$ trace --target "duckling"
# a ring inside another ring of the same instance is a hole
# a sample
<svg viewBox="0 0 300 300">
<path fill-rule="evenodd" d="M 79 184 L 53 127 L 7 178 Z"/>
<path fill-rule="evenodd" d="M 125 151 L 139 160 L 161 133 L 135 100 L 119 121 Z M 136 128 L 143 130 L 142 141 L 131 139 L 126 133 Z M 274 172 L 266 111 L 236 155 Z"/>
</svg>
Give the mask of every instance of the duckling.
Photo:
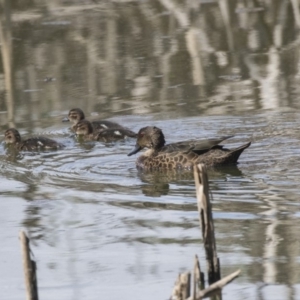
<svg viewBox="0 0 300 300">
<path fill-rule="evenodd" d="M 230 150 L 224 148 L 218 143 L 233 136 L 228 136 L 217 139 L 211 139 L 199 141 L 185 141 L 166 145 L 164 135 L 161 129 L 153 126 L 149 126 L 140 129 L 137 135 L 137 141 L 134 150 L 127 155 L 130 156 L 138 152 L 144 148 L 149 148 L 146 152 L 136 159 L 136 163 L 137 167 L 147 170 L 162 169 L 192 169 L 194 164 L 204 163 L 208 167 L 213 167 L 228 164 L 236 164 L 239 157 L 244 150 L 250 146 L 251 142 L 245 144 L 238 148 Z"/>
<path fill-rule="evenodd" d="M 15 128 L 9 128 L 5 133 L 5 142 L 8 147 L 12 147 L 17 150 L 20 151 L 31 151 L 50 150 L 54 150 L 61 149 L 65 147 L 63 144 L 59 143 L 54 140 L 44 137 L 33 137 L 22 141 L 20 134 Z"/>
<path fill-rule="evenodd" d="M 74 129 L 79 139 L 83 139 L 85 141 L 97 141 L 110 142 L 122 139 L 124 139 L 127 137 L 136 137 L 136 133 L 124 128 L 111 128 L 103 130 L 99 132 L 95 132 L 95 131 L 90 121 L 84 120 L 80 120 L 77 124 Z"/>
<path fill-rule="evenodd" d="M 112 128 L 115 129 L 124 129 L 128 130 L 126 128 L 117 123 L 105 120 L 98 120 L 90 122 L 95 132 L 100 132 L 100 131 Z M 73 124 L 71 128 L 75 133 L 75 128 L 78 122 L 82 120 L 85 120 L 85 116 L 83 111 L 79 108 L 74 108 L 69 111 L 68 117 L 63 119 L 62 121 L 65 122 L 72 122 Z"/>
</svg>

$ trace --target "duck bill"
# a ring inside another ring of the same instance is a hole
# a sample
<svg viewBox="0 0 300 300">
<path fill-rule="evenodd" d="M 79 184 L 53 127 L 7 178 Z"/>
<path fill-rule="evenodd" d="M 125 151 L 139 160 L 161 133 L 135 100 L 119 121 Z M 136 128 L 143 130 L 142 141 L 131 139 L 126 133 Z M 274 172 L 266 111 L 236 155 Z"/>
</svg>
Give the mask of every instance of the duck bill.
<svg viewBox="0 0 300 300">
<path fill-rule="evenodd" d="M 127 155 L 130 156 L 134 154 L 135 154 L 141 150 L 142 150 L 142 146 L 141 148 L 138 144 L 136 144 L 134 149 Z"/>
<path fill-rule="evenodd" d="M 66 117 L 62 119 L 62 122 L 69 122 L 70 121 L 68 117 Z"/>
</svg>

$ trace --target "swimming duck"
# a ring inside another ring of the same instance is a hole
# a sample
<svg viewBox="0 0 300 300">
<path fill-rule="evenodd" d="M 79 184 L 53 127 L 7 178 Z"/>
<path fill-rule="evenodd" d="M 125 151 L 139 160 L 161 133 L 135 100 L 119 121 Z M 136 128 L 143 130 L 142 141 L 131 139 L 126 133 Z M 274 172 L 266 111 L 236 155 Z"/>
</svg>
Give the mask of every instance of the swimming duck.
<svg viewBox="0 0 300 300">
<path fill-rule="evenodd" d="M 14 147 L 16 150 L 23 151 L 29 151 L 50 150 L 54 150 L 61 149 L 65 147 L 63 144 L 59 143 L 54 140 L 44 137 L 33 137 L 22 141 L 21 137 L 18 131 L 14 128 L 11 128 L 5 131 L 5 141 L 6 145 L 10 147 Z"/>
<path fill-rule="evenodd" d="M 85 141 L 97 141 L 110 142 L 126 138 L 127 137 L 137 137 L 136 133 L 133 132 L 125 128 L 111 128 L 103 130 L 99 132 L 95 132 L 95 131 L 91 123 L 87 120 L 80 120 L 76 125 L 74 129 L 79 139 L 83 139 Z"/>
<path fill-rule="evenodd" d="M 144 148 L 150 148 L 145 153 L 138 157 L 136 163 L 137 167 L 147 170 L 170 169 L 191 169 L 194 164 L 204 163 L 208 167 L 212 167 L 227 164 L 236 164 L 241 153 L 250 146 L 251 142 L 245 144 L 238 148 L 230 150 L 222 147 L 219 143 L 233 136 L 228 136 L 217 139 L 211 139 L 200 141 L 188 141 L 169 144 L 165 145 L 165 139 L 162 130 L 156 127 L 149 126 L 140 129 L 137 135 L 137 141 L 134 150 L 127 155 L 130 156 L 138 152 Z"/>
<path fill-rule="evenodd" d="M 92 121 L 90 122 L 95 132 L 100 132 L 100 131 L 112 128 L 117 129 L 115 128 L 122 129 L 127 129 L 117 123 L 105 120 L 98 120 L 96 121 Z M 85 116 L 83 111 L 79 108 L 74 108 L 69 111 L 68 117 L 63 119 L 62 121 L 64 122 L 68 122 L 69 121 L 73 123 L 72 127 L 71 127 L 74 132 L 75 128 L 78 122 L 82 120 L 85 120 Z"/>
</svg>

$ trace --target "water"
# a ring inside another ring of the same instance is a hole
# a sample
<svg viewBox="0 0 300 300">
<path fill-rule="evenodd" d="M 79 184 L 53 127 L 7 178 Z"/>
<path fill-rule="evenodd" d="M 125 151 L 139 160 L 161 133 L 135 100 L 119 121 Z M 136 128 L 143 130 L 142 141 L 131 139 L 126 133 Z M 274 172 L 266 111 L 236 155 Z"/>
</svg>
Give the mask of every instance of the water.
<svg viewBox="0 0 300 300">
<path fill-rule="evenodd" d="M 25 229 L 30 237 L 38 269 L 40 299 L 87 299 L 110 298 L 168 299 L 178 272 L 192 270 L 194 254 L 198 254 L 203 268 L 205 259 L 198 219 L 194 182 L 191 174 L 139 172 L 135 167 L 136 156 L 127 157 L 136 142 L 131 139 L 110 144 L 96 143 L 79 144 L 72 137 L 67 124 L 60 122 L 72 107 L 81 107 L 89 119 L 108 118 L 125 125 L 135 131 L 147 125 L 155 125 L 162 128 L 168 142 L 197 138 L 235 135 L 225 143 L 231 148 L 251 140 L 253 144 L 241 155 L 239 165 L 209 172 L 218 251 L 223 276 L 241 268 L 241 276 L 224 289 L 223 299 L 300 299 L 299 272 L 300 268 L 299 245 L 299 195 L 300 155 L 299 144 L 300 113 L 299 108 L 299 38 L 297 32 L 297 9 L 288 2 L 263 2 L 263 9 L 246 11 L 239 1 L 221 2 L 203 1 L 201 5 L 188 6 L 170 1 L 114 2 L 84 2 L 69 3 L 32 1 L 27 4 L 15 3 L 11 9 L 12 25 L 10 29 L 12 37 L 13 79 L 9 79 L 6 68 L 1 81 L 1 113 L 0 121 L 2 132 L 9 126 L 17 127 L 23 136 L 41 134 L 65 143 L 66 149 L 55 152 L 12 155 L 5 150 L 2 142 L 0 149 L 0 207 L 1 243 L 0 274 L 0 299 L 20 299 L 25 297 L 20 248 L 18 234 L 20 229 Z M 227 23 L 226 13 L 231 17 Z"/>
</svg>

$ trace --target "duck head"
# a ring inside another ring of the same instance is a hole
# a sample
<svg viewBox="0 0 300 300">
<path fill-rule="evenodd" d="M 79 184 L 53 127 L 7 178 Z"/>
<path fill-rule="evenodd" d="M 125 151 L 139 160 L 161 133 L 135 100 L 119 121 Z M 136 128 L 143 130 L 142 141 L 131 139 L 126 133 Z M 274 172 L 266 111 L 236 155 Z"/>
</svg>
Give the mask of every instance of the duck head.
<svg viewBox="0 0 300 300">
<path fill-rule="evenodd" d="M 154 126 L 149 126 L 140 129 L 137 135 L 137 139 L 135 147 L 128 155 L 129 156 L 135 154 L 144 148 L 146 148 L 158 150 L 164 146 L 165 142 L 164 135 L 161 129 Z"/>
<path fill-rule="evenodd" d="M 71 122 L 75 125 L 80 121 L 86 118 L 83 112 L 80 108 L 74 108 L 69 111 L 68 117 L 65 118 L 61 121 L 64 122 Z"/>
<path fill-rule="evenodd" d="M 5 135 L 5 142 L 7 145 L 11 144 L 15 144 L 21 142 L 21 137 L 18 131 L 14 128 L 9 128 L 11 129 L 6 130 Z"/>
<path fill-rule="evenodd" d="M 93 128 L 91 124 L 88 120 L 81 120 L 76 124 L 74 129 L 77 136 L 85 136 L 91 134 L 93 134 Z"/>
</svg>

